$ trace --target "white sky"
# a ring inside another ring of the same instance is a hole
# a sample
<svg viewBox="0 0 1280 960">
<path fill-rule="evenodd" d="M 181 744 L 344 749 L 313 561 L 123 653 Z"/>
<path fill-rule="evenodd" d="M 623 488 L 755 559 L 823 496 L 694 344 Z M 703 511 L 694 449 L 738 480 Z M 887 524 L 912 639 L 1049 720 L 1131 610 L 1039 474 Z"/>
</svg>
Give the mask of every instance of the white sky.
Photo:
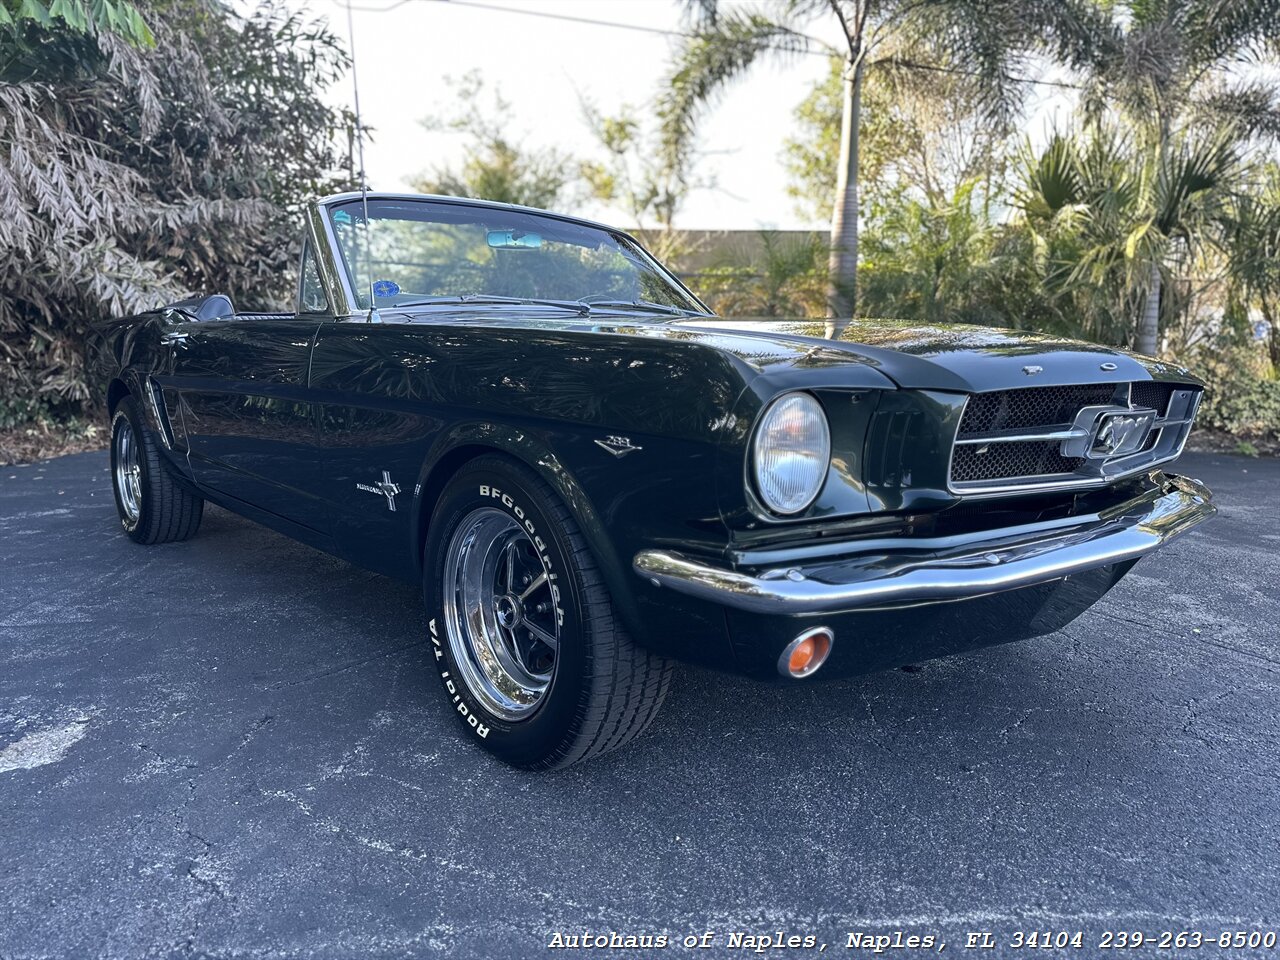
<svg viewBox="0 0 1280 960">
<path fill-rule="evenodd" d="M 527 131 L 530 145 L 553 145 L 585 159 L 601 156 L 581 116 L 580 99 L 585 96 L 607 115 L 630 103 L 643 117 L 663 75 L 677 39 L 653 34 L 503 12 L 439 0 L 352 0 L 361 103 L 365 123 L 374 128 L 374 141 L 366 145 L 366 169 L 374 189 L 406 190 L 408 177 L 439 164 L 456 165 L 465 143 L 461 135 L 426 131 L 419 121 L 428 114 L 450 114 L 445 78 L 479 70 L 486 83 L 511 103 L 518 131 Z M 822 226 L 804 222 L 793 210 L 781 155 L 784 140 L 795 131 L 793 111 L 823 75 L 827 65 L 821 56 L 799 56 L 782 65 L 762 61 L 729 88 L 701 126 L 703 148 L 709 152 L 697 174 L 715 181 L 718 188 L 693 192 L 679 215 L 677 225 L 689 229 L 747 229 Z M 677 30 L 684 28 L 676 0 L 476 0 L 515 10 L 538 11 Z M 328 19 L 336 34 L 347 37 L 346 11 L 342 0 L 288 0 L 311 15 Z M 570 212 L 620 223 L 627 218 L 621 211 L 593 205 Z M 1061 97 L 1037 107 L 1029 128 L 1044 128 L 1046 114 L 1060 111 Z M 812 32 L 834 42 L 833 25 L 817 20 Z M 352 89 L 347 81 L 334 90 L 333 97 L 349 104 Z"/>
</svg>

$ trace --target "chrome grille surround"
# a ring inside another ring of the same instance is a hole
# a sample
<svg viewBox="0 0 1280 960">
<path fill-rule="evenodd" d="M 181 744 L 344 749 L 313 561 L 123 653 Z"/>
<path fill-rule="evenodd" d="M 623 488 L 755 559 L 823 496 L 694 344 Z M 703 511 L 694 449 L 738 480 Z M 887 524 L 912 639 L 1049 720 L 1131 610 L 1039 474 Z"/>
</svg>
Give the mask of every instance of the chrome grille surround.
<svg viewBox="0 0 1280 960">
<path fill-rule="evenodd" d="M 1178 457 L 1186 442 L 1202 394 L 1199 386 L 1163 381 L 1140 381 L 1119 383 L 1032 387 L 972 394 L 967 399 L 952 448 L 948 474 L 950 492 L 967 496 L 991 496 L 1009 493 L 1100 486 Z M 1109 456 L 1102 444 L 1103 422 L 1110 417 L 1122 421 L 1152 421 L 1145 438 L 1133 452 Z"/>
</svg>

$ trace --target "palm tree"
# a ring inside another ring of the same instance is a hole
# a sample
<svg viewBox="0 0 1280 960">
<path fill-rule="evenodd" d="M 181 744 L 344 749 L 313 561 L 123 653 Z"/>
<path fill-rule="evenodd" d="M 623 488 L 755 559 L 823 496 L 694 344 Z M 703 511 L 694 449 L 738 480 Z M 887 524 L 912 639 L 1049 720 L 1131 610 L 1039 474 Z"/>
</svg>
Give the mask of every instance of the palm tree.
<svg viewBox="0 0 1280 960">
<path fill-rule="evenodd" d="M 1026 235 L 1036 272 L 1057 316 L 1047 324 L 1060 332 L 1110 343 L 1133 343 L 1135 330 L 1132 319 L 1149 301 L 1152 276 L 1162 278 L 1178 264 L 1188 273 L 1192 266 L 1220 260 L 1230 246 L 1230 232 L 1236 217 L 1236 202 L 1247 171 L 1237 149 L 1233 126 L 1188 130 L 1172 138 L 1162 153 L 1152 153 L 1133 130 L 1100 120 L 1071 135 L 1056 135 L 1041 153 L 1025 152 L 1021 181 L 1015 202 L 1021 216 L 1011 229 Z M 1191 309 L 1192 290 L 1184 283 L 1178 295 L 1183 311 Z"/>
<path fill-rule="evenodd" d="M 1251 306 L 1256 305 L 1267 326 L 1268 351 L 1273 369 L 1280 376 L 1280 164 L 1270 163 L 1263 168 L 1253 191 L 1244 193 L 1236 201 L 1229 222 L 1230 273 L 1235 292 L 1246 314 Z"/>
<path fill-rule="evenodd" d="M 830 244 L 828 306 L 835 317 L 852 317 L 857 294 L 859 129 L 863 86 L 867 70 L 885 65 L 973 75 L 993 121 L 1010 117 L 1021 82 L 1012 70 L 1027 50 L 1044 38 L 1074 29 L 1075 20 L 1050 3 L 1033 0 L 783 0 L 756 10 L 722 9 L 719 0 L 685 0 L 698 22 L 697 30 L 678 50 L 659 101 L 666 164 L 676 169 L 689 147 L 698 119 L 723 88 L 764 56 L 789 57 L 820 48 L 840 56 L 844 62 L 842 123 Z M 843 41 L 838 49 L 821 42 L 804 32 L 812 23 L 825 19 L 835 22 Z M 921 51 L 928 62 L 918 62 Z"/>
<path fill-rule="evenodd" d="M 1280 0 L 1119 0 L 1113 3 L 1081 3 L 1076 0 L 1045 0 L 1059 8 L 1060 26 L 1050 41 L 1057 55 L 1086 75 L 1085 110 L 1096 118 L 1107 105 L 1115 105 L 1136 133 L 1138 146 L 1152 153 L 1156 170 L 1167 171 L 1179 164 L 1176 142 L 1186 139 L 1189 128 L 1209 124 L 1234 131 L 1238 140 L 1280 133 L 1280 86 L 1259 72 L 1239 71 L 1239 65 L 1271 56 L 1280 46 Z M 1142 241 L 1152 250 L 1138 322 L 1137 349 L 1152 354 L 1158 352 L 1162 294 L 1165 287 L 1164 256 L 1176 246 L 1177 236 L 1163 232 L 1165 224 L 1153 219 Z"/>
<path fill-rule="evenodd" d="M 998 245 L 1002 231 L 986 216 L 980 182 L 969 180 L 961 183 L 951 196 L 941 200 L 904 198 L 874 222 L 864 238 L 862 273 L 862 301 L 871 316 L 882 316 L 929 322 L 963 322 L 1002 326 L 1025 322 L 1026 318 L 1009 312 L 1006 294 L 1000 287 L 1006 267 Z"/>
</svg>

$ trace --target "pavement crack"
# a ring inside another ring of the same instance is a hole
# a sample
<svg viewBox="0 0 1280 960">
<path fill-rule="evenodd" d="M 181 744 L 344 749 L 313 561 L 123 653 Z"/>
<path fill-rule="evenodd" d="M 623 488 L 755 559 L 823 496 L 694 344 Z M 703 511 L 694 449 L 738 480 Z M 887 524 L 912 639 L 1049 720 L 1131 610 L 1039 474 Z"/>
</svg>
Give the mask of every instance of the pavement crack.
<svg viewBox="0 0 1280 960">
<path fill-rule="evenodd" d="M 1273 658 L 1263 654 L 1243 649 L 1234 645 L 1210 638 L 1203 633 L 1198 633 L 1189 638 L 1190 642 L 1206 644 L 1271 667 L 1280 667 L 1280 659 Z M 1152 627 L 1150 623 L 1112 613 L 1105 614 L 1109 620 L 1121 622 L 1148 630 Z M 1070 637 L 1072 635 L 1063 630 L 1058 632 Z"/>
<path fill-rule="evenodd" d="M 198 764 L 189 760 L 176 760 L 165 756 L 146 742 L 136 744 L 137 750 L 150 754 L 166 770 L 184 770 L 197 768 Z"/>
<path fill-rule="evenodd" d="M 1038 708 L 1033 707 L 1022 711 L 1018 717 L 1010 724 L 1001 729 L 1000 734 L 1003 738 L 1007 738 L 1011 732 L 1020 728 L 1034 713 L 1038 712 Z"/>
<path fill-rule="evenodd" d="M 324 671 L 295 679 L 278 681 L 262 689 L 277 690 L 306 683 L 310 683 L 352 670 L 371 662 L 424 646 L 430 642 L 429 638 L 403 645 L 346 663 Z"/>
<path fill-rule="evenodd" d="M 880 722 L 876 714 L 871 697 L 864 693 L 862 696 L 867 717 L 871 724 L 867 732 L 868 739 L 878 748 L 888 754 L 893 755 L 894 751 L 889 747 L 883 735 L 885 728 Z"/>
</svg>

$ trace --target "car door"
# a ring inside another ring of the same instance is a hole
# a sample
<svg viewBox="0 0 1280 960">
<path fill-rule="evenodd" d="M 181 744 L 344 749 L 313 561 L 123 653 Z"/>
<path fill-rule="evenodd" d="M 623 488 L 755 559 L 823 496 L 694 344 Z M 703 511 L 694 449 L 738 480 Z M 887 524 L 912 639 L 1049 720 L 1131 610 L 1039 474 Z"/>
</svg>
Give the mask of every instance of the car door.
<svg viewBox="0 0 1280 960">
<path fill-rule="evenodd" d="M 312 347 L 323 317 L 301 310 L 292 314 L 238 314 L 233 317 L 203 321 L 189 320 L 172 324 L 165 335 L 173 351 L 172 373 L 165 393 L 176 392 L 179 402 L 181 428 L 185 434 L 190 464 L 196 481 L 219 493 L 318 532 L 329 533 L 324 510 L 316 496 L 316 476 L 320 458 L 316 443 L 316 407 L 309 393 L 309 370 Z"/>
<path fill-rule="evenodd" d="M 317 427 L 326 454 L 318 477 L 330 514 L 331 530 L 337 553 L 367 568 L 394 575 L 401 573 L 413 537 L 411 507 L 425 452 L 443 424 L 428 398 L 421 393 L 424 364 L 437 362 L 447 350 L 429 326 L 390 322 L 374 324 L 351 320 L 325 323 L 319 331 L 312 361 L 312 383 L 319 409 Z"/>
</svg>

